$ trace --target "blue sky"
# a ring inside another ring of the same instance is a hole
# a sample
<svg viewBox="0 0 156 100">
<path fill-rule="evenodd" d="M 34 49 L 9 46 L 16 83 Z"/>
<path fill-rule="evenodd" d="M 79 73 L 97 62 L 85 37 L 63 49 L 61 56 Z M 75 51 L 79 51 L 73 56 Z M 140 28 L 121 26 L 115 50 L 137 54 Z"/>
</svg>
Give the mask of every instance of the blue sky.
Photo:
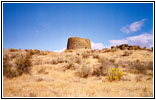
<svg viewBox="0 0 156 100">
<path fill-rule="evenodd" d="M 89 38 L 92 43 L 92 49 L 101 49 L 106 47 L 110 47 L 112 45 L 118 45 L 123 43 L 127 43 L 131 45 L 137 45 L 149 47 L 153 45 L 153 3 L 4 3 L 3 6 L 3 47 L 7 49 L 11 48 L 22 49 L 30 49 L 49 50 L 53 51 L 60 50 L 66 48 L 68 37 L 76 37 Z"/>
</svg>

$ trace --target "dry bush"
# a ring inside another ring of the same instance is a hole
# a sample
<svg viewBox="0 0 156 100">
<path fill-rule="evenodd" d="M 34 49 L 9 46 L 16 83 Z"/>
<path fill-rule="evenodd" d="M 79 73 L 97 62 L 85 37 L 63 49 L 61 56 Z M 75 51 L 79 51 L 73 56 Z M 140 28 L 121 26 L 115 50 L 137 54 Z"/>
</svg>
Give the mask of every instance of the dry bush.
<svg viewBox="0 0 156 100">
<path fill-rule="evenodd" d="M 114 59 L 108 59 L 104 57 L 100 57 L 98 60 L 100 64 L 101 63 L 102 66 L 108 67 L 113 66 L 117 67 L 118 66 L 117 63 L 116 64 Z"/>
<path fill-rule="evenodd" d="M 71 49 L 67 49 L 62 52 L 69 53 L 70 52 L 71 53 L 74 51 Z"/>
<path fill-rule="evenodd" d="M 75 55 L 68 55 L 64 56 L 60 56 L 56 57 L 51 60 L 51 64 L 56 64 L 63 63 L 67 63 L 70 64 L 68 63 L 72 64 L 70 63 L 76 64 L 74 63 L 81 64 L 82 62 L 82 57 Z"/>
<path fill-rule="evenodd" d="M 92 55 L 90 54 L 92 53 L 85 52 L 85 51 L 81 54 L 83 58 L 87 58 Z"/>
<path fill-rule="evenodd" d="M 79 56 L 82 54 L 78 52 L 75 54 Z"/>
<path fill-rule="evenodd" d="M 78 67 L 77 70 L 76 74 L 80 77 L 85 78 L 89 77 L 90 76 L 107 76 L 108 74 L 108 69 L 110 68 L 109 64 L 108 66 L 103 66 L 99 63 L 93 64 L 87 64 L 87 62 L 83 62 L 83 64 Z"/>
<path fill-rule="evenodd" d="M 127 51 L 124 51 L 124 52 L 122 56 L 129 56 L 131 54 Z"/>
<path fill-rule="evenodd" d="M 109 59 L 102 57 L 101 57 L 98 59 L 100 64 L 97 64 L 95 68 L 94 66 L 93 75 L 97 75 L 97 76 L 101 75 L 105 75 L 104 76 L 108 74 L 108 70 L 109 68 L 118 67 L 118 64 L 116 64 L 114 59 Z"/>
<path fill-rule="evenodd" d="M 67 58 L 67 62 L 71 62 L 79 64 L 82 64 L 82 57 L 78 56 L 71 55 Z"/>
<path fill-rule="evenodd" d="M 72 55 L 74 56 L 70 55 L 66 55 L 66 59 L 65 57 L 64 60 L 65 62 L 63 63 L 67 63 L 63 66 L 63 70 L 69 69 L 73 69 L 71 70 L 76 69 L 82 64 L 82 58 L 80 56 L 76 56 Z"/>
<path fill-rule="evenodd" d="M 86 78 L 91 75 L 91 70 L 92 70 L 90 66 L 84 63 L 85 64 L 83 64 L 78 68 L 80 69 L 77 69 L 76 75 L 83 78 Z"/>
<path fill-rule="evenodd" d="M 52 58 L 54 59 L 50 62 L 53 64 L 64 63 L 68 61 L 64 58 L 66 57 L 59 56 L 59 57 Z"/>
<path fill-rule="evenodd" d="M 111 48 L 111 50 L 110 48 L 111 52 L 115 52 L 118 48 Z"/>
<path fill-rule="evenodd" d="M 26 50 L 27 53 L 29 53 L 29 55 L 34 55 L 35 54 L 33 50 Z"/>
<path fill-rule="evenodd" d="M 9 49 L 10 52 L 13 52 L 18 51 L 16 49 L 12 48 Z"/>
<path fill-rule="evenodd" d="M 28 53 L 30 54 L 28 55 L 31 55 L 40 54 L 40 50 L 35 49 L 33 50 L 26 50 L 28 49 L 24 50 Z"/>
<path fill-rule="evenodd" d="M 33 50 L 34 54 L 40 54 L 40 50 L 35 49 Z"/>
<path fill-rule="evenodd" d="M 78 72 L 78 76 L 86 78 L 86 77 L 91 76 L 104 76 L 108 75 L 108 68 L 116 66 L 115 65 L 115 60 L 113 59 L 108 59 L 101 57 L 99 59 L 99 63 L 92 64 L 85 61 L 83 62 L 82 63 L 79 67 L 77 74 Z"/>
<path fill-rule="evenodd" d="M 31 55 L 29 54 L 22 54 L 17 57 L 15 62 L 17 69 L 18 74 L 21 75 L 24 73 L 29 73 L 31 69 L 31 62 L 30 58 L 31 60 Z"/>
<path fill-rule="evenodd" d="M 112 52 L 114 52 L 118 49 L 112 48 L 114 49 L 106 49 L 102 50 L 103 53 Z"/>
<path fill-rule="evenodd" d="M 145 65 L 148 70 L 152 70 L 153 72 L 153 61 L 149 61 L 148 63 L 147 61 Z"/>
<path fill-rule="evenodd" d="M 10 59 L 8 55 L 3 55 L 3 75 L 7 77 L 9 77 L 11 73 L 10 74 L 11 70 L 11 65 L 9 61 Z"/>
<path fill-rule="evenodd" d="M 32 57 L 28 54 L 20 54 L 22 55 L 18 55 L 15 59 L 15 64 L 11 64 L 10 61 L 11 60 L 8 55 L 4 55 L 3 58 L 3 75 L 7 77 L 7 78 L 11 78 L 19 76 L 23 74 L 24 73 L 29 73 L 29 72 L 31 68 L 31 64 L 30 57 Z"/>
<path fill-rule="evenodd" d="M 7 55 L 9 54 L 4 54 L 3 57 L 3 75 L 7 77 L 7 78 L 11 78 L 16 77 L 18 73 L 17 74 L 16 69 L 13 63 L 12 65 L 10 62 L 12 59 Z"/>
<path fill-rule="evenodd" d="M 47 73 L 46 68 L 41 68 L 38 72 L 38 74 L 48 74 L 48 71 Z"/>
<path fill-rule="evenodd" d="M 127 67 L 126 66 L 126 64 L 121 60 L 119 60 L 118 63 L 118 65 L 122 67 L 123 68 Z"/>
<path fill-rule="evenodd" d="M 103 66 L 100 64 L 95 64 L 94 66 L 93 64 L 92 71 L 91 75 L 95 76 L 106 75 L 107 75 L 107 67 Z"/>
<path fill-rule="evenodd" d="M 44 52 L 42 51 L 38 54 L 43 55 L 47 55 L 48 53 L 49 52 Z"/>
<path fill-rule="evenodd" d="M 153 62 L 152 61 L 148 62 L 145 62 L 137 60 L 132 62 L 128 61 L 124 63 L 127 63 L 127 66 L 126 67 L 128 72 L 137 74 L 142 73 L 140 74 L 145 74 L 146 76 L 147 70 L 153 70 Z"/>
<path fill-rule="evenodd" d="M 98 54 L 94 53 L 92 55 L 94 59 L 99 59 L 100 58 Z"/>
<path fill-rule="evenodd" d="M 136 82 L 138 82 L 142 81 L 143 76 L 141 75 L 137 75 L 135 78 Z"/>
<path fill-rule="evenodd" d="M 18 53 L 14 53 L 10 55 L 10 58 L 13 59 L 17 57 L 18 55 Z"/>
<path fill-rule="evenodd" d="M 79 64 L 71 62 L 67 62 L 62 68 L 64 71 L 70 69 L 71 70 L 75 70 L 79 68 L 81 66 Z"/>
</svg>

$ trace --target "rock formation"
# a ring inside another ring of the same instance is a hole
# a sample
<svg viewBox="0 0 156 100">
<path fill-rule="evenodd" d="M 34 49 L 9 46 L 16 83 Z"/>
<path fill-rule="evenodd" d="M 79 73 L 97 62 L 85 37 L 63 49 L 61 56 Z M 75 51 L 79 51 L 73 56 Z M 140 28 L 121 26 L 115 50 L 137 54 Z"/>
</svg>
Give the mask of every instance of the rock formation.
<svg viewBox="0 0 156 100">
<path fill-rule="evenodd" d="M 126 49 L 129 50 L 146 50 L 145 46 L 144 48 L 139 47 L 141 46 L 131 45 L 126 44 L 122 44 L 118 46 L 111 46 L 111 49 L 115 49 L 126 50 Z"/>
<path fill-rule="evenodd" d="M 89 39 L 82 38 L 78 37 L 70 37 L 68 40 L 67 49 L 91 49 L 91 44 Z"/>
</svg>

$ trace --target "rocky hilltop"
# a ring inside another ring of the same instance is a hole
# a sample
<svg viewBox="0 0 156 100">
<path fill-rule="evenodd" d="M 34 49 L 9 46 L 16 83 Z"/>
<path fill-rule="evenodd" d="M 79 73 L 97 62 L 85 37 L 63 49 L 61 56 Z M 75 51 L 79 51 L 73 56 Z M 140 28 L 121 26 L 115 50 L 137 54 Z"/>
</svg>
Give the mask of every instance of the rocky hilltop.
<svg viewBox="0 0 156 100">
<path fill-rule="evenodd" d="M 111 46 L 111 49 L 115 49 L 126 50 L 126 49 L 129 50 L 150 50 L 145 47 L 142 48 L 142 47 L 135 45 L 122 44 L 118 46 Z"/>
</svg>

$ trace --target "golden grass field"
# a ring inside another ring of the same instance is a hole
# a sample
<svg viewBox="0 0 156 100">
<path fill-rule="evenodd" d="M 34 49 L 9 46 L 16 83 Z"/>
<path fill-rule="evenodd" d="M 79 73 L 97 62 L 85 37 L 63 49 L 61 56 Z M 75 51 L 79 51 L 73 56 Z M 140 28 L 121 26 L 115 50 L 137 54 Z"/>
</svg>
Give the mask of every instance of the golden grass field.
<svg viewBox="0 0 156 100">
<path fill-rule="evenodd" d="M 29 74 L 23 74 L 17 77 L 9 78 L 3 75 L 3 97 L 153 97 L 153 70 L 148 62 L 153 62 L 153 52 L 148 50 L 124 50 L 116 49 L 118 50 L 104 52 L 104 50 L 66 50 L 60 53 L 47 51 L 40 51 L 40 54 L 34 54 L 31 58 L 31 69 Z M 107 74 L 102 74 L 101 69 L 105 71 L 110 68 L 117 67 L 123 72 L 123 76 L 117 80 L 110 80 Z M 10 56 L 22 53 L 28 52 L 24 50 L 16 51 L 10 51 L 3 48 L 3 56 L 5 54 Z M 14 61 L 16 57 L 8 61 L 14 66 Z M 108 68 L 103 69 L 99 66 L 108 66 Z M 137 59 L 140 63 L 135 64 Z M 125 52 L 128 52 L 128 55 L 124 55 Z M 140 64 L 143 60 L 144 63 Z"/>
</svg>

